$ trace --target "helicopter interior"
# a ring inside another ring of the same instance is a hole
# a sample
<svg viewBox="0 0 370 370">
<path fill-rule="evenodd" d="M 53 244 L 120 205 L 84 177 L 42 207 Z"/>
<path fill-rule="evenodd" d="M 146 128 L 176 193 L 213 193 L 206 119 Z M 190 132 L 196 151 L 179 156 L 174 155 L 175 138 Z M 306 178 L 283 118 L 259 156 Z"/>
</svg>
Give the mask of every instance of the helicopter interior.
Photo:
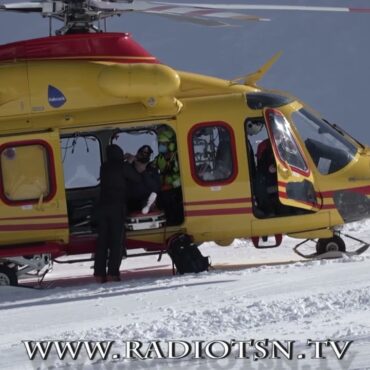
<svg viewBox="0 0 370 370">
<path fill-rule="evenodd" d="M 164 155 L 167 159 L 175 161 L 174 165 L 178 166 L 177 143 L 175 133 L 169 126 L 159 124 L 151 126 L 126 129 L 118 129 L 102 130 L 94 132 L 66 134 L 62 136 L 61 142 L 67 204 L 70 230 L 72 234 L 88 234 L 97 232 L 96 212 L 99 196 L 99 173 L 101 164 L 104 160 L 105 147 L 111 143 L 119 145 L 125 153 L 136 154 L 137 150 L 144 145 L 149 145 L 153 151 L 151 158 L 152 164 L 158 169 L 161 176 L 161 190 L 156 203 L 160 215 L 164 215 L 165 221 L 159 220 L 156 227 L 181 225 L 184 220 L 184 208 L 179 167 L 170 176 L 163 176 L 166 172 L 161 161 L 157 159 Z M 191 164 L 194 177 L 208 186 L 220 181 L 232 181 L 235 174 L 233 167 L 235 161 L 230 143 L 231 138 L 228 130 L 221 125 L 194 127 L 191 133 L 192 139 L 189 143 L 189 150 L 193 159 Z M 163 144 L 167 144 L 165 154 L 163 154 Z M 129 221 L 126 225 L 127 229 L 132 230 Z M 139 217 L 146 219 L 138 211 Z M 127 219 L 132 219 L 132 213 Z M 173 183 L 170 187 L 168 182 Z"/>
<path fill-rule="evenodd" d="M 167 125 L 155 125 L 155 126 L 126 129 L 103 130 L 94 132 L 69 134 L 62 136 L 61 143 L 69 224 L 71 234 L 89 234 L 97 232 L 97 208 L 99 197 L 99 177 L 100 167 L 105 158 L 105 147 L 110 144 L 117 144 L 123 149 L 124 153 L 135 155 L 138 149 L 144 145 L 148 145 L 152 148 L 151 165 L 155 166 L 161 156 L 177 162 L 177 150 L 175 132 Z M 166 179 L 161 174 L 161 189 L 154 208 L 153 216 L 145 216 L 136 211 L 143 220 L 153 221 L 152 217 L 158 218 L 157 227 L 180 225 L 184 219 L 181 184 L 179 177 L 175 186 L 170 187 L 165 183 Z M 173 133 L 170 143 L 163 150 L 163 135 L 160 133 L 165 131 Z M 129 214 L 126 226 L 127 230 L 132 230 L 129 224 L 134 214 Z"/>
</svg>

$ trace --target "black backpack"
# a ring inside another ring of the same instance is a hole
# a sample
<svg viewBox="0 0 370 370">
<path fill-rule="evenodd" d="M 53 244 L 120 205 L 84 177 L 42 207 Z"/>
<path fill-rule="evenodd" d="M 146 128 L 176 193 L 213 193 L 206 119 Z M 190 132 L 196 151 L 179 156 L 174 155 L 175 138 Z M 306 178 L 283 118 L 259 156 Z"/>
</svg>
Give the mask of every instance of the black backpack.
<svg viewBox="0 0 370 370">
<path fill-rule="evenodd" d="M 197 245 L 193 243 L 191 237 L 186 234 L 177 234 L 168 239 L 168 248 L 167 252 L 171 259 L 179 274 L 190 273 L 196 273 L 208 270 L 210 266 L 209 257 L 203 256 L 199 250 Z"/>
</svg>

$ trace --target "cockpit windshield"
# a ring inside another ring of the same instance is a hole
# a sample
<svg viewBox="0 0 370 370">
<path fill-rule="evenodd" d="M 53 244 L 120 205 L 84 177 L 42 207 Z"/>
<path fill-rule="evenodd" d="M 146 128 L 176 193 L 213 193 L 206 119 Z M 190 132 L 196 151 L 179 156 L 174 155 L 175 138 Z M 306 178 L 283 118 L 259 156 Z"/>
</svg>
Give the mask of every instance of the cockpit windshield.
<svg viewBox="0 0 370 370">
<path fill-rule="evenodd" d="M 333 173 L 343 168 L 353 160 L 357 152 L 356 146 L 354 145 L 330 125 L 303 108 L 292 114 L 292 119 L 312 159 L 320 173 L 324 175 Z"/>
</svg>

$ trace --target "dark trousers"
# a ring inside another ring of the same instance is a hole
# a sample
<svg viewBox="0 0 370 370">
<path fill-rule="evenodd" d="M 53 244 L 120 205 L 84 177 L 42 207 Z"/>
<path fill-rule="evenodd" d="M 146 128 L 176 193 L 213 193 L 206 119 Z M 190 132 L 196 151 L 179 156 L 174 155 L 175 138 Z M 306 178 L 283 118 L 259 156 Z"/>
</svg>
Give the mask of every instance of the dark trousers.
<svg viewBox="0 0 370 370">
<path fill-rule="evenodd" d="M 94 270 L 94 276 L 106 276 L 106 274 L 114 276 L 119 276 L 119 270 L 123 254 L 125 254 L 125 248 L 122 244 L 125 239 L 125 231 L 124 227 L 125 215 L 126 212 L 123 212 L 122 207 L 114 205 L 115 206 L 101 206 L 99 211 L 98 222 L 98 236 L 96 248 Z M 107 260 L 108 258 L 108 272 L 106 272 Z"/>
</svg>

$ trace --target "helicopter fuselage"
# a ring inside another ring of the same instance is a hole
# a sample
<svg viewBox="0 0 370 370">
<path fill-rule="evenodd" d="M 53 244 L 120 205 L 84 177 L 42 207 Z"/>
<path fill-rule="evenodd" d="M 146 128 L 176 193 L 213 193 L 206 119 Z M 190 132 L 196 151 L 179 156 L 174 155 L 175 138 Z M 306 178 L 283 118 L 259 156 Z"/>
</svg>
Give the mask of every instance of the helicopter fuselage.
<svg viewBox="0 0 370 370">
<path fill-rule="evenodd" d="M 348 222 L 370 217 L 369 197 L 370 191 L 370 152 L 347 135 L 323 121 L 300 101 L 281 92 L 265 90 L 253 85 L 239 84 L 216 78 L 175 70 L 161 63 L 148 53 L 127 34 L 84 34 L 59 36 L 0 46 L 0 151 L 2 179 L 0 189 L 0 258 L 50 253 L 54 256 L 94 252 L 95 236 L 91 229 L 87 232 L 72 232 L 71 209 L 77 209 L 77 204 L 96 200 L 100 184 L 68 188 L 63 167 L 65 155 L 62 140 L 72 138 L 93 138 L 100 143 L 100 160 L 105 160 L 104 149 L 120 133 L 156 132 L 164 126 L 175 131 L 181 178 L 183 220 L 176 225 L 128 232 L 128 247 L 152 251 L 165 250 L 168 237 L 181 231 L 193 235 L 196 242 L 213 240 L 222 245 L 228 245 L 235 238 L 245 238 L 284 234 L 303 239 L 330 238 L 338 227 Z M 257 181 L 256 157 L 259 143 L 266 138 L 270 141 L 275 159 L 276 187 L 275 195 L 279 202 L 279 210 L 271 212 L 263 208 L 258 199 L 263 182 Z M 246 128 L 248 120 L 263 122 L 266 136 L 255 141 Z"/>
</svg>

